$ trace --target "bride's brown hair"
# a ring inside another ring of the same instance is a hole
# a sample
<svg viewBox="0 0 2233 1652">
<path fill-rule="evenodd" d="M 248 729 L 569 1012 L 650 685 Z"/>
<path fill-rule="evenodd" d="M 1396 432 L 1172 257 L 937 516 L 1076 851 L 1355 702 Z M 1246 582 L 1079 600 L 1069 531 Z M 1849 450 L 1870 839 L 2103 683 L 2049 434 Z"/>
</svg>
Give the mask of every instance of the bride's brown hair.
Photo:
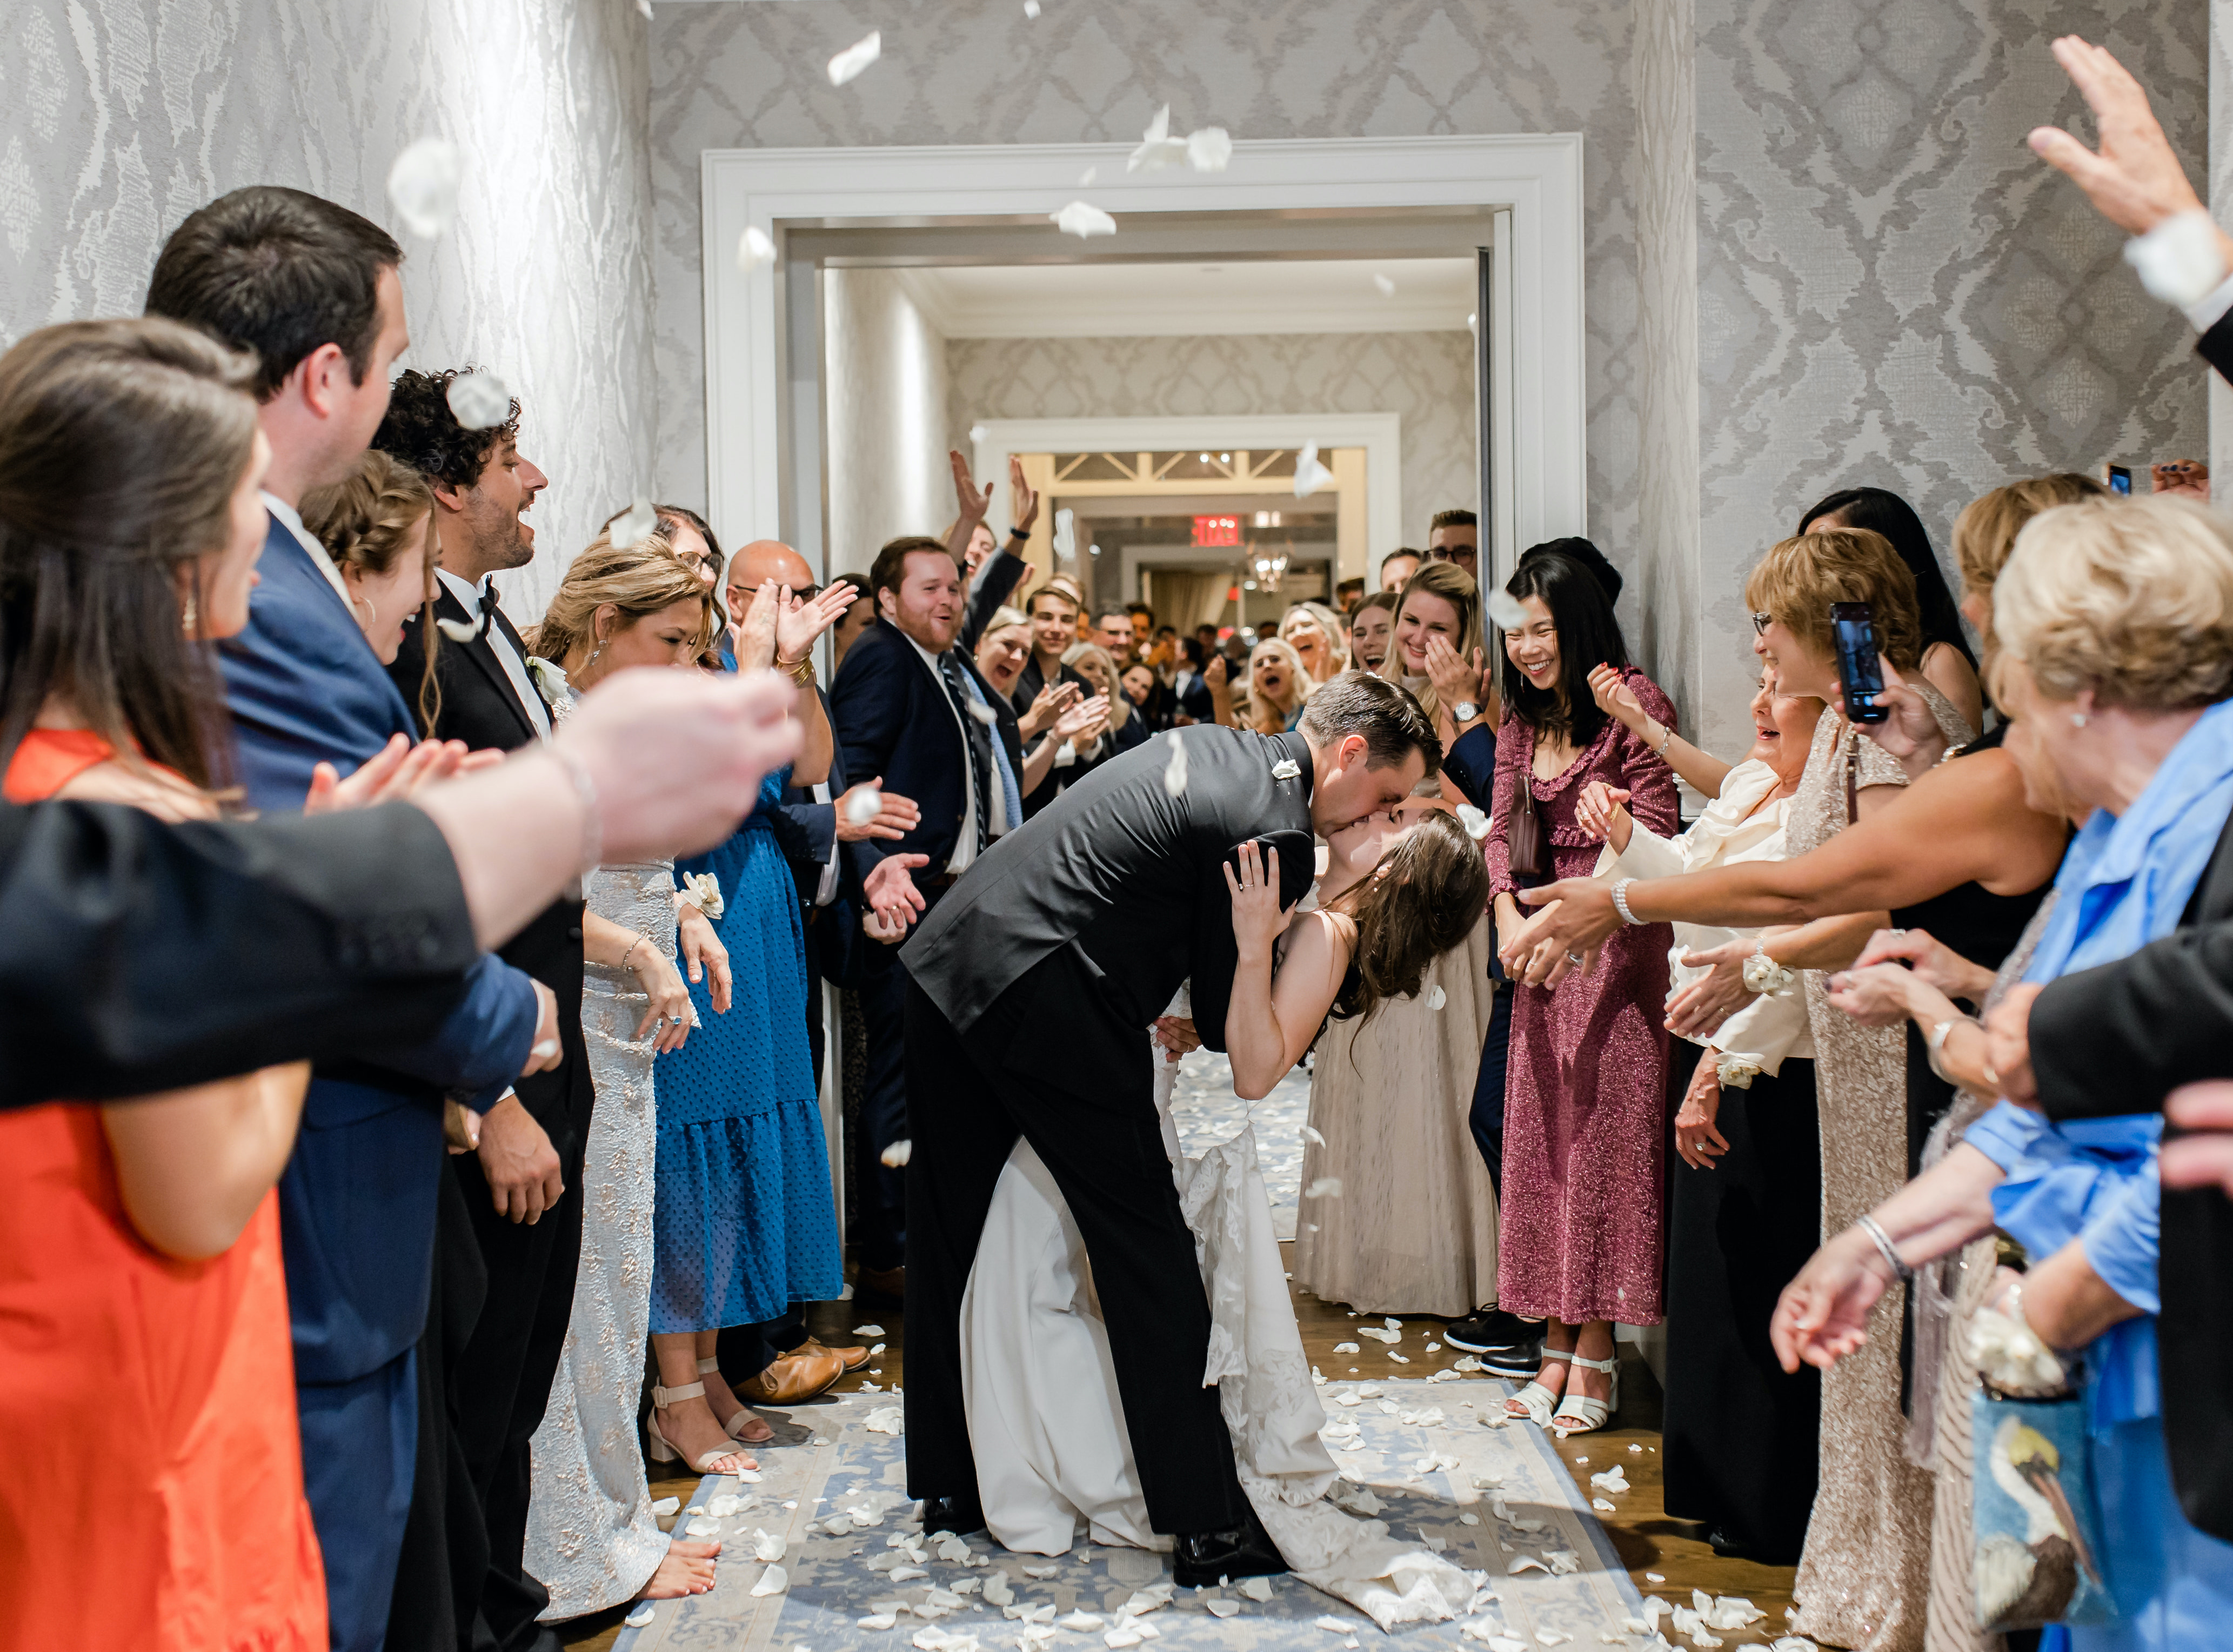
<svg viewBox="0 0 2233 1652">
<path fill-rule="evenodd" d="M 1438 810 L 1425 816 L 1383 855 L 1372 871 L 1331 902 L 1331 908 L 1351 917 L 1357 930 L 1352 964 L 1357 973 L 1359 987 L 1336 1005 L 1333 1014 L 1345 1018 L 1367 1017 L 1385 999 L 1417 994 L 1427 970 L 1438 957 L 1462 945 L 1488 906 L 1491 884 L 1481 851 L 1455 814 Z"/>
</svg>

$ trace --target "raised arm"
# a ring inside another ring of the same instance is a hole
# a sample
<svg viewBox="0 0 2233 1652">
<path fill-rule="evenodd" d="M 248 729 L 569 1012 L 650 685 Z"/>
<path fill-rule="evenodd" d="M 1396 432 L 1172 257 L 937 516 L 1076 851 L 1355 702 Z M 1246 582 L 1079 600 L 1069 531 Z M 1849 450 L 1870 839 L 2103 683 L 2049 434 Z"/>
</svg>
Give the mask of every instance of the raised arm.
<svg viewBox="0 0 2233 1652">
<path fill-rule="evenodd" d="M 1633 689 L 1613 666 L 1601 663 L 1589 673 L 1589 683 L 1598 706 L 1634 735 L 1682 779 L 1709 798 L 1717 797 L 1731 765 L 1696 747 L 1644 707 Z"/>
<path fill-rule="evenodd" d="M 1237 953 L 1231 998 L 1226 1012 L 1225 1037 L 1237 1096 L 1252 1102 L 1265 1096 L 1306 1052 L 1333 1003 L 1349 959 L 1351 944 L 1344 920 L 1323 909 L 1297 917 L 1279 904 L 1278 851 L 1260 856 L 1253 840 L 1240 846 L 1239 869 L 1223 868 L 1233 903 L 1233 922 Z M 1274 979 L 1274 946 L 1284 933 L 1289 937 L 1287 951 Z"/>
</svg>

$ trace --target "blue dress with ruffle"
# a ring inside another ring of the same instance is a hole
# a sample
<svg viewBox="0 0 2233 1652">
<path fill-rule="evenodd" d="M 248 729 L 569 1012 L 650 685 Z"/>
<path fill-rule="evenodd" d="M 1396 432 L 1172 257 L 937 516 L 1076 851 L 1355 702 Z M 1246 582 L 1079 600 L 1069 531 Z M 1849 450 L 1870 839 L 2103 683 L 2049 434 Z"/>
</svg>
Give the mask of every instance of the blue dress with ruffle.
<svg viewBox="0 0 2233 1652">
<path fill-rule="evenodd" d="M 725 911 L 713 925 L 729 954 L 732 1001 L 726 1014 L 714 1013 L 706 981 L 689 985 L 700 1023 L 683 1046 L 656 1062 L 657 1140 L 651 1332 L 689 1332 L 777 1319 L 795 1302 L 836 1298 L 843 1283 L 827 1153 L 804 1024 L 809 987 L 801 914 L 793 880 L 767 816 L 782 802 L 788 769 L 764 781 L 754 812 L 730 838 L 706 854 L 676 862 L 676 881 L 709 871 L 719 880 Z"/>
</svg>

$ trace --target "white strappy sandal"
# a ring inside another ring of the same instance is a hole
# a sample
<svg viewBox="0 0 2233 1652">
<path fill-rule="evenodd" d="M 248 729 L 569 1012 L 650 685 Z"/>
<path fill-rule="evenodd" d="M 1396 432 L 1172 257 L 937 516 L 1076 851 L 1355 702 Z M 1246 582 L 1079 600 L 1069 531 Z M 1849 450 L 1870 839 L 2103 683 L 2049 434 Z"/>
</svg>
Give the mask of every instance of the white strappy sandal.
<svg viewBox="0 0 2233 1652">
<path fill-rule="evenodd" d="M 1524 1417 L 1539 1427 L 1548 1428 L 1553 1425 L 1553 1409 L 1560 1397 L 1532 1378 L 1507 1401 L 1507 1414 L 1515 1419 Z M 1572 1351 L 1546 1347 L 1540 1356 L 1544 1363 L 1571 1362 L 1575 1356 Z M 1515 1402 L 1523 1408 L 1518 1411 L 1511 1409 Z"/>
<path fill-rule="evenodd" d="M 684 1460 L 693 1472 L 705 1475 L 729 1472 L 714 1468 L 713 1465 L 731 1456 L 742 1457 L 749 1464 L 753 1460 L 748 1449 L 740 1442 L 726 1437 L 715 1447 L 689 1460 L 665 1434 L 657 1414 L 679 1402 L 704 1396 L 705 1388 L 701 1382 L 674 1389 L 654 1386 L 653 1391 L 656 1410 L 648 1421 L 645 1439 L 647 1453 L 653 1460 L 662 1463 Z"/>
<path fill-rule="evenodd" d="M 1571 1356 L 1570 1369 L 1577 1367 L 1611 1374 L 1611 1384 L 1609 1398 L 1603 1401 L 1573 1393 L 1570 1387 L 1546 1425 L 1561 1436 L 1596 1430 L 1604 1426 L 1611 1414 L 1618 1410 L 1619 1376 L 1618 1356 L 1598 1361 L 1575 1354 Z"/>
</svg>

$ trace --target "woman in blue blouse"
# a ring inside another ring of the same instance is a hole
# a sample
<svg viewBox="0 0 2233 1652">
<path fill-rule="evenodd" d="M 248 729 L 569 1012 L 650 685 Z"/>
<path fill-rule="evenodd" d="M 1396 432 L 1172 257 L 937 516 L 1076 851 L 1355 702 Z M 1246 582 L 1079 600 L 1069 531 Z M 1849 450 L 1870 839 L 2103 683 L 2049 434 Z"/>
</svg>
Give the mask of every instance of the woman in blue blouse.
<svg viewBox="0 0 2233 1652">
<path fill-rule="evenodd" d="M 2233 528 L 2203 507 L 2171 497 L 2087 501 L 2044 513 L 2025 528 L 1995 592 L 1996 697 L 2014 724 L 2007 745 L 2024 773 L 2030 804 L 2084 820 L 2055 882 L 2055 904 L 2025 979 L 2037 983 L 2123 958 L 2178 927 L 2233 807 Z M 2005 1100 L 1968 1128 L 1960 1148 L 1852 1228 L 1829 1239 L 1782 1297 L 1773 1334 L 1787 1368 L 1802 1359 L 1826 1368 L 1862 1344 L 1870 1307 L 1913 1267 L 1996 1226 L 2023 1244 L 2034 1264 L 1996 1302 L 2053 1348 L 2082 1353 L 2086 1409 L 2113 1622 L 2059 1631 L 2080 1652 L 2142 1652 L 2218 1644 L 2233 1606 L 2233 1549 L 2187 1522 L 2171 1486 L 2163 1444 L 2153 1316 L 2157 1312 L 2158 1096 L 2134 1095 L 2130 1115 L 2054 1124 Z"/>
</svg>

